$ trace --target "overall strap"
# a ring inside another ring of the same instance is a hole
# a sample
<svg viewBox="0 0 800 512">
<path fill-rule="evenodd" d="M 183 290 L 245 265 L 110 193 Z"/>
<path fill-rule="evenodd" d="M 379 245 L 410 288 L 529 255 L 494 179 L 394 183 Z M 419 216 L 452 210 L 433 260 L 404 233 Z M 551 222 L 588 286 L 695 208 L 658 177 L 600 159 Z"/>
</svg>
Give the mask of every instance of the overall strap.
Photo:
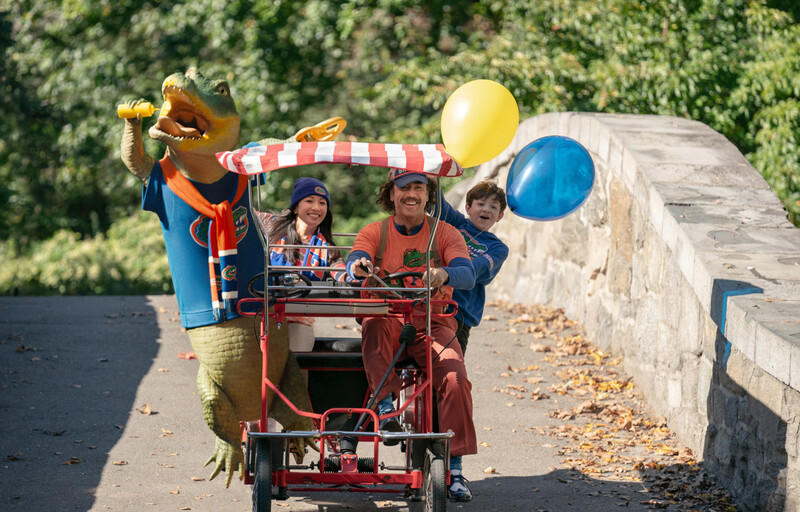
<svg viewBox="0 0 800 512">
<path fill-rule="evenodd" d="M 372 266 L 381 267 L 384 254 L 387 242 L 389 225 L 389 218 L 386 218 L 381 221 L 380 226 L 380 237 L 378 246 Z"/>
</svg>

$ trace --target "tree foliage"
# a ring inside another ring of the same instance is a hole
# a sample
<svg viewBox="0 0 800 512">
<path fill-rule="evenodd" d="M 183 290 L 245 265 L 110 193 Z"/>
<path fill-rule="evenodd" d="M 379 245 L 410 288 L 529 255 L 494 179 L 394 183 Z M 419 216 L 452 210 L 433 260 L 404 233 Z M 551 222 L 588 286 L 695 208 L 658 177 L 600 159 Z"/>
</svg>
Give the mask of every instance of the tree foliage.
<svg viewBox="0 0 800 512">
<path fill-rule="evenodd" d="M 541 0 L 452 0 L 307 0 L 299 3 L 282 0 L 0 0 L 0 104 L 5 118 L 0 127 L 0 196 L 9 206 L 0 220 L 0 238 L 15 255 L 61 231 L 74 232 L 78 238 L 102 236 L 116 220 L 126 219 L 139 208 L 140 185 L 120 162 L 118 146 L 123 124 L 115 117 L 115 105 L 122 100 L 143 97 L 159 105 L 161 81 L 168 75 L 196 65 L 208 76 L 228 78 L 242 118 L 241 144 L 269 136 L 288 137 L 298 129 L 337 114 L 349 120 L 345 135 L 358 140 L 388 142 L 440 142 L 439 115 L 450 92 L 470 79 L 487 78 L 503 83 L 517 98 L 522 119 L 548 111 L 587 111 L 674 115 L 701 120 L 728 137 L 763 174 L 788 209 L 791 220 L 800 225 L 800 179 L 798 175 L 798 107 L 800 34 L 795 3 L 781 0 Z M 266 202 L 277 209 L 285 206 L 294 179 L 301 173 L 325 177 L 339 218 L 365 218 L 376 213 L 373 194 L 384 174 L 336 169 L 300 169 L 271 174 Z M 146 150 L 156 158 L 164 148 L 148 140 Z"/>
</svg>

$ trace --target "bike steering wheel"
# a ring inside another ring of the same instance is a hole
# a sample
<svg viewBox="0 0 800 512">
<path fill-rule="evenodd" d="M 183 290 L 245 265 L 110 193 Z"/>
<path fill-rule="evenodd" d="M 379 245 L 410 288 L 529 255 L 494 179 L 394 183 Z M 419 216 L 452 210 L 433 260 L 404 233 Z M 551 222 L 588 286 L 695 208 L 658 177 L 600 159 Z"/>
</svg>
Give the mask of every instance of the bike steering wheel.
<svg viewBox="0 0 800 512">
<path fill-rule="evenodd" d="M 296 278 L 308 287 L 295 290 L 274 290 L 269 293 L 274 298 L 300 298 L 305 297 L 310 293 L 312 284 L 311 280 L 306 276 L 299 272 L 293 271 L 276 271 L 274 270 L 270 272 L 270 277 L 273 281 L 272 285 L 287 286 L 292 286 L 298 282 L 287 282 L 288 277 Z M 257 280 L 263 280 L 264 272 L 254 275 L 248 283 L 248 291 L 255 297 L 264 297 L 264 291 L 256 289 L 254 285 Z"/>
<path fill-rule="evenodd" d="M 399 287 L 405 287 L 405 278 L 410 277 L 422 278 L 423 273 L 414 271 L 403 271 L 390 274 L 384 277 L 383 280 L 387 285 L 392 285 L 393 283 Z M 395 291 L 396 293 L 401 294 L 404 298 L 409 299 L 418 298 L 424 296 L 426 292 L 427 288 L 422 288 L 418 291 Z"/>
</svg>

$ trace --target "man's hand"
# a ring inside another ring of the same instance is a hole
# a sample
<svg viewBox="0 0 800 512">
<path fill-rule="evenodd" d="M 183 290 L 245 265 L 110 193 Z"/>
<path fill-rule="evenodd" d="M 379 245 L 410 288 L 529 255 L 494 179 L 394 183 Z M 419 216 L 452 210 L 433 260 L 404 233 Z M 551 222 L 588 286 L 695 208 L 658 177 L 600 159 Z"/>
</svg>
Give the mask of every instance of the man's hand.
<svg viewBox="0 0 800 512">
<path fill-rule="evenodd" d="M 428 274 L 429 272 L 430 276 L 430 285 L 431 289 L 439 288 L 446 285 L 449 281 L 449 275 L 447 271 L 441 268 L 431 268 L 429 271 L 424 273 L 422 277 L 422 282 L 427 284 Z"/>
<path fill-rule="evenodd" d="M 353 262 L 352 267 L 351 267 L 353 276 L 359 279 L 363 279 L 377 272 L 381 269 L 378 267 L 373 267 L 372 263 L 369 259 L 365 257 L 361 257 Z"/>
</svg>

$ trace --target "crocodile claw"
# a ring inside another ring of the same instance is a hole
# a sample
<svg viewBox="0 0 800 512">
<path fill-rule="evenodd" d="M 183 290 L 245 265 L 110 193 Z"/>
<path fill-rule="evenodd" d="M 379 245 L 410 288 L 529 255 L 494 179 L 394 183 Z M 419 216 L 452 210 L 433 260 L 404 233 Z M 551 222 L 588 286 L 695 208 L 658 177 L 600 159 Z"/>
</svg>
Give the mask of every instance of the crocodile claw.
<svg viewBox="0 0 800 512">
<path fill-rule="evenodd" d="M 232 444 L 218 437 L 217 436 L 215 449 L 209 459 L 205 462 L 204 467 L 214 462 L 215 466 L 210 478 L 212 480 L 224 469 L 226 474 L 225 479 L 226 488 L 230 486 L 234 471 L 239 471 L 239 479 L 242 480 L 244 476 L 244 465 L 242 451 L 240 446 Z"/>
</svg>

